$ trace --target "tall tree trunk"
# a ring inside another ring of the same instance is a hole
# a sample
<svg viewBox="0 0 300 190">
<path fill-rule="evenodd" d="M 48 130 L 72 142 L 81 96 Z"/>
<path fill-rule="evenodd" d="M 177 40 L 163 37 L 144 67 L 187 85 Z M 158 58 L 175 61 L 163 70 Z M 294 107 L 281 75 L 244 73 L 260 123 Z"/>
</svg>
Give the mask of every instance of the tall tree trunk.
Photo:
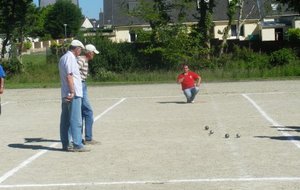
<svg viewBox="0 0 300 190">
<path fill-rule="evenodd" d="M 212 15 L 213 14 L 214 0 L 209 0 L 209 2 L 207 2 L 204 0 L 199 0 L 199 4 L 196 6 L 201 6 L 197 8 L 200 15 L 200 18 L 198 24 L 198 29 L 199 31 L 202 35 L 202 41 L 205 47 L 206 48 L 210 50 L 211 48 L 211 39 L 212 35 L 211 34 L 213 26 Z M 210 54 L 208 54 L 206 59 L 210 59 Z"/>
<path fill-rule="evenodd" d="M 223 55 L 225 46 L 226 46 L 228 37 L 229 37 L 229 31 L 231 24 L 229 21 L 228 24 L 225 28 L 223 32 L 222 41 L 220 47 L 219 53 L 219 57 L 221 57 Z"/>
<path fill-rule="evenodd" d="M 239 7 L 238 5 L 239 9 L 239 12 L 237 26 L 237 34 L 236 38 L 239 39 L 242 25 L 241 23 L 242 23 L 243 10 L 244 4 L 244 0 L 239 0 Z"/>
<path fill-rule="evenodd" d="M 1 56 L 1 58 L 4 58 L 6 51 L 6 47 L 10 39 L 10 36 L 9 38 L 10 34 L 6 34 L 6 36 L 2 43 Z"/>
<path fill-rule="evenodd" d="M 223 32 L 222 42 L 220 46 L 219 55 L 219 57 L 223 55 L 225 46 L 226 46 L 228 37 L 229 37 L 229 32 L 232 24 L 234 20 L 234 17 L 236 13 L 236 6 L 239 0 L 232 0 L 228 5 L 227 15 L 228 17 L 228 23 Z"/>
</svg>

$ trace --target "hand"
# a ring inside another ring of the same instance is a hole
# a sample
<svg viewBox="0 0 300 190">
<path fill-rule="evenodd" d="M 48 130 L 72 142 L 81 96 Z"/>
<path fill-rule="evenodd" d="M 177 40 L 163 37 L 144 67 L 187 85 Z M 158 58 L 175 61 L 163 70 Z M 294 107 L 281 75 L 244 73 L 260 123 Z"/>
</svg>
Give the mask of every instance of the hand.
<svg viewBox="0 0 300 190">
<path fill-rule="evenodd" d="M 179 81 L 177 82 L 182 83 L 184 81 L 184 77 L 177 80 Z"/>
<path fill-rule="evenodd" d="M 66 101 L 72 101 L 73 97 L 74 99 L 75 94 L 73 93 L 69 93 L 67 97 L 66 96 Z"/>
</svg>

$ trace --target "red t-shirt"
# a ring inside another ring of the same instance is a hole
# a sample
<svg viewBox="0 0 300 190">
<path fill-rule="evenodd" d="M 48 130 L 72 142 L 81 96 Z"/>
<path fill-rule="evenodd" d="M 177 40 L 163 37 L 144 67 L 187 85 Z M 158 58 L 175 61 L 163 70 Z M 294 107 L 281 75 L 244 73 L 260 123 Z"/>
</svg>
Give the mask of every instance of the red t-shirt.
<svg viewBox="0 0 300 190">
<path fill-rule="evenodd" d="M 182 89 L 183 90 L 194 87 L 195 85 L 195 80 L 196 80 L 201 77 L 197 74 L 191 71 L 188 71 L 185 76 L 185 73 L 180 73 L 182 74 L 178 75 L 177 80 L 183 78 L 184 78 L 183 82 L 181 83 Z"/>
</svg>

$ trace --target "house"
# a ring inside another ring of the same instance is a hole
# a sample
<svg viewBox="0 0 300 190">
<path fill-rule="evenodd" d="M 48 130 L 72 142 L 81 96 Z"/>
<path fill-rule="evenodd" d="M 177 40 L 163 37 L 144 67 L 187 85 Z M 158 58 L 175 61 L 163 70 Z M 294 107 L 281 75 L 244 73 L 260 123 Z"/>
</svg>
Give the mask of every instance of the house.
<svg viewBox="0 0 300 190">
<path fill-rule="evenodd" d="M 231 27 L 229 32 L 230 36 L 229 39 L 250 40 L 258 40 L 267 41 L 282 40 L 284 32 L 291 27 L 299 27 L 300 23 L 299 14 L 288 10 L 280 4 L 276 3 L 272 3 L 268 0 L 245 0 L 244 3 L 241 20 L 240 19 L 241 29 L 239 37 L 237 37 L 238 16 Z M 110 37 L 110 39 L 116 42 L 120 42 L 124 41 L 131 42 L 136 38 L 136 34 L 129 32 L 134 28 L 141 28 L 148 31 L 150 27 L 148 23 L 139 18 L 133 17 L 127 13 L 139 5 L 139 0 L 104 0 L 104 10 L 101 18 L 103 27 L 113 28 L 115 35 Z M 222 39 L 223 32 L 228 23 L 227 11 L 227 7 L 230 0 L 215 0 L 215 4 L 213 17 L 214 27 L 213 33 L 215 39 Z M 184 23 L 187 25 L 192 25 L 197 23 L 197 21 L 193 16 L 193 14 L 197 14 L 197 5 L 195 2 L 195 8 L 191 9 Z"/>
<path fill-rule="evenodd" d="M 263 17 L 259 24 L 260 28 L 260 36 L 262 41 L 280 41 L 284 39 L 284 33 L 290 28 L 300 28 L 299 24 L 300 24 L 299 14 L 289 10 L 288 7 L 276 2 L 269 4 L 269 9 L 263 9 L 264 13 L 262 11 Z M 266 4 L 266 0 L 261 2 Z"/>
<path fill-rule="evenodd" d="M 86 17 L 85 18 L 81 26 L 82 31 L 83 30 L 90 29 L 94 29 L 99 28 L 99 21 L 98 21 L 95 19 L 90 19 Z"/>
</svg>

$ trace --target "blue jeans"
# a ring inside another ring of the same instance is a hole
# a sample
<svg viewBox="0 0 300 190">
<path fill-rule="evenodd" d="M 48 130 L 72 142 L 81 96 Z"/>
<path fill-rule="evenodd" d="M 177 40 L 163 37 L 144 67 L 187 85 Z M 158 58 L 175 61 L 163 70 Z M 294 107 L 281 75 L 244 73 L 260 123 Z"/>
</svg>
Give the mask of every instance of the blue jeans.
<svg viewBox="0 0 300 190">
<path fill-rule="evenodd" d="M 85 124 L 85 140 L 87 141 L 91 141 L 93 136 L 92 130 L 93 126 L 94 119 L 93 116 L 93 111 L 88 98 L 87 86 L 85 82 L 82 82 L 83 91 L 82 106 L 82 118 Z"/>
<path fill-rule="evenodd" d="M 199 87 L 194 87 L 190 88 L 183 90 L 183 92 L 187 99 L 187 103 L 192 103 L 190 102 L 194 101 L 195 97 L 199 91 Z"/>
<path fill-rule="evenodd" d="M 82 132 L 82 119 L 81 110 L 82 98 L 80 97 L 74 97 L 72 101 L 69 102 L 65 100 L 65 98 L 62 99 L 62 110 L 60 120 L 60 136 L 62 144 L 63 149 L 67 148 L 69 144 L 69 134 L 68 136 L 69 130 L 73 142 L 74 148 L 83 148 L 81 130 Z"/>
</svg>

